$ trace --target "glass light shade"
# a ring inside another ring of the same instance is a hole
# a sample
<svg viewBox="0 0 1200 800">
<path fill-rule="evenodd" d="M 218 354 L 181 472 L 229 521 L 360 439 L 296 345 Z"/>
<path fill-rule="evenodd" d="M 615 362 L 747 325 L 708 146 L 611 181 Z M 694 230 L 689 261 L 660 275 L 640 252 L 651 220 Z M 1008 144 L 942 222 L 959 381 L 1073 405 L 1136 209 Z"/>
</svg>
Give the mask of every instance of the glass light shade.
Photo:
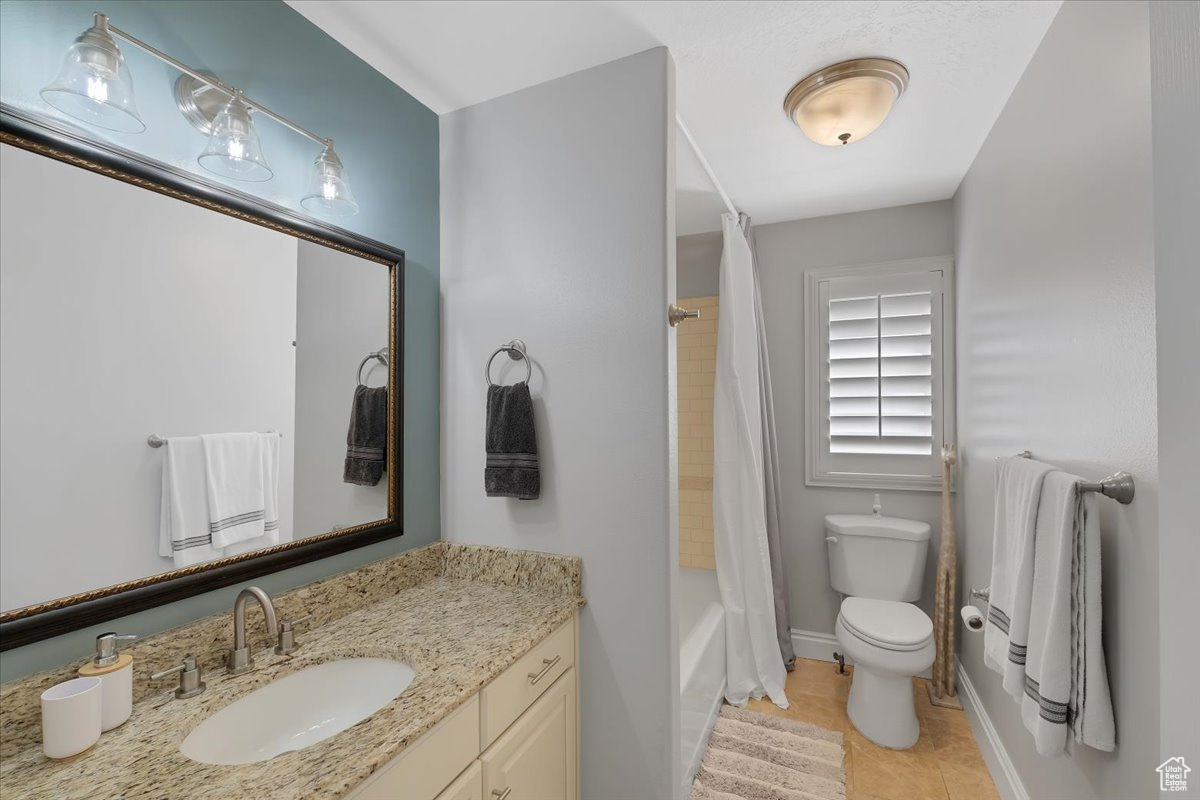
<svg viewBox="0 0 1200 800">
<path fill-rule="evenodd" d="M 253 182 L 261 182 L 273 178 L 273 172 L 268 166 L 262 153 L 260 141 L 252 122 L 249 108 L 239 95 L 234 95 L 212 121 L 212 129 L 207 145 L 197 160 L 202 167 L 213 173 L 230 179 Z"/>
<path fill-rule="evenodd" d="M 68 50 L 61 69 L 54 81 L 40 91 L 41 96 L 48 104 L 67 115 L 100 128 L 127 133 L 141 133 L 146 127 L 134 104 L 132 80 L 123 57 L 104 20 L 99 17 L 97 24 L 80 35 Z"/>
<path fill-rule="evenodd" d="M 311 170 L 305 194 L 300 201 L 303 209 L 314 213 L 334 217 L 353 216 L 360 209 L 354 198 L 342 163 L 334 151 L 331 140 L 315 160 Z"/>
<path fill-rule="evenodd" d="M 793 87 L 785 100 L 784 107 L 790 118 L 814 143 L 830 146 L 838 146 L 858 141 L 868 136 L 882 124 L 907 86 L 908 72 L 902 65 L 889 59 L 872 58 L 855 60 L 833 65 L 810 75 Z"/>
<path fill-rule="evenodd" d="M 878 128 L 890 112 L 896 99 L 896 93 L 892 85 L 883 79 L 868 76 L 846 79 L 816 90 L 799 105 L 793 116 L 794 121 L 811 140 L 822 145 L 838 146 L 863 139 Z"/>
</svg>

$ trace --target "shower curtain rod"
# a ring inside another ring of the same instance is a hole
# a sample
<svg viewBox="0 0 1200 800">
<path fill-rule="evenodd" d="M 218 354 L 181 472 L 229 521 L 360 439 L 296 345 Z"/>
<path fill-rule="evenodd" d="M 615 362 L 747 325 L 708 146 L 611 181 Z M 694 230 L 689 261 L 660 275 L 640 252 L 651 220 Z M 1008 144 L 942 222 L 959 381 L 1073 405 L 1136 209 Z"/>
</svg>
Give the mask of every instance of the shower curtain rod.
<svg viewBox="0 0 1200 800">
<path fill-rule="evenodd" d="M 740 214 L 720 183 L 709 163 L 702 153 L 697 143 L 679 114 L 677 112 L 676 117 L 677 125 L 692 149 L 706 174 L 719 195 L 723 203 L 732 215 L 737 218 Z"/>
</svg>

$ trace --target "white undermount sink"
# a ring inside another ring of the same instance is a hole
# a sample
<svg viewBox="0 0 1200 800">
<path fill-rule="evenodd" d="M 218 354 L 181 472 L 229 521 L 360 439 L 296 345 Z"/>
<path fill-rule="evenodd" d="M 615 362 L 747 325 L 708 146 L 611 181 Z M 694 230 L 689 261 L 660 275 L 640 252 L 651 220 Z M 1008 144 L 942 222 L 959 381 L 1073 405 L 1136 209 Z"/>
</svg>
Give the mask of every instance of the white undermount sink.
<svg viewBox="0 0 1200 800">
<path fill-rule="evenodd" d="M 194 761 L 211 764 L 243 764 L 264 761 L 283 753 L 298 750 L 326 739 L 352 726 L 387 705 L 404 691 L 414 678 L 414 670 L 406 664 L 382 658 L 353 658 L 327 662 L 301 670 L 274 681 L 235 701 L 201 723 L 181 742 L 180 751 Z"/>
</svg>

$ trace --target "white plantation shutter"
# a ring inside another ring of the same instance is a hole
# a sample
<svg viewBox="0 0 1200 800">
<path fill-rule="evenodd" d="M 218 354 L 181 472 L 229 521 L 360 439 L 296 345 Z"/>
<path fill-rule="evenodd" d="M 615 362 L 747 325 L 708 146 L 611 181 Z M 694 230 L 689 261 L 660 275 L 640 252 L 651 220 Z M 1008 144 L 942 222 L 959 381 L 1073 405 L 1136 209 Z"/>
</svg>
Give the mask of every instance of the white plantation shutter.
<svg viewBox="0 0 1200 800">
<path fill-rule="evenodd" d="M 929 455 L 932 451 L 932 389 L 931 292 L 901 294 L 882 294 L 869 297 L 830 299 L 828 314 L 828 417 L 831 452 L 912 455 Z"/>
<path fill-rule="evenodd" d="M 809 405 L 809 482 L 848 485 L 932 485 L 940 469 L 938 460 L 947 429 L 942 409 L 954 407 L 943 394 L 953 386 L 943 373 L 947 356 L 944 319 L 948 265 L 940 258 L 937 268 L 913 270 L 913 262 L 828 270 L 829 275 L 810 275 L 806 290 L 810 341 L 808 353 L 817 363 L 809 365 L 807 398 Z"/>
</svg>

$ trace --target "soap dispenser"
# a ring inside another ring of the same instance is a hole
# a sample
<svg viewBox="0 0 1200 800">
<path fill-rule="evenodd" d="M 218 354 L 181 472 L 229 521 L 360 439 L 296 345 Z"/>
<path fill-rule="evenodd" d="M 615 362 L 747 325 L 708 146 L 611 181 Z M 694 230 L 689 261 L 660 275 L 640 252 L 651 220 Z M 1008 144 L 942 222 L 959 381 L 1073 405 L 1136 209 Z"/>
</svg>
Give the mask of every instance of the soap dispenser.
<svg viewBox="0 0 1200 800">
<path fill-rule="evenodd" d="M 101 679 L 101 730 L 106 731 L 121 726 L 132 714 L 132 656 L 128 654 L 118 654 L 118 641 L 136 639 L 136 635 L 119 635 L 109 631 L 96 637 L 96 652 L 93 658 L 78 671 L 79 677 L 97 677 Z"/>
</svg>

